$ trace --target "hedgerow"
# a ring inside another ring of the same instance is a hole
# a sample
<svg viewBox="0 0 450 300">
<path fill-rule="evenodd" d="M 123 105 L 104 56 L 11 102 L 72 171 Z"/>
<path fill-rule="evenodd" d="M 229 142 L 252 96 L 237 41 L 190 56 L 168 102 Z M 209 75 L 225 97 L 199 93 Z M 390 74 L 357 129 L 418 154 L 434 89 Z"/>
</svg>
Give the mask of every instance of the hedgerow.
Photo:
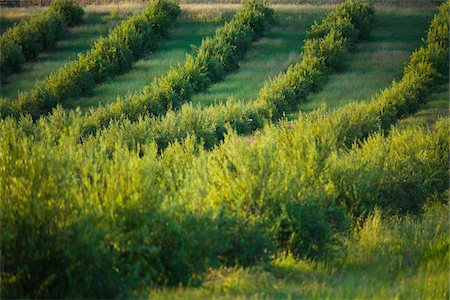
<svg viewBox="0 0 450 300">
<path fill-rule="evenodd" d="M 28 113 L 35 119 L 48 112 L 57 105 L 77 97 L 89 94 L 96 85 L 116 75 L 128 71 L 134 62 L 148 52 L 156 50 L 158 43 L 167 33 L 168 29 L 180 12 L 179 6 L 169 0 L 156 0 L 149 2 L 145 10 L 139 14 L 135 15 L 124 21 L 113 29 L 106 38 L 101 37 L 94 43 L 89 51 L 83 54 L 79 54 L 79 59 L 66 65 L 58 71 L 48 76 L 44 82 L 38 84 L 30 91 L 19 94 L 17 100 L 11 104 L 12 110 L 16 110 L 16 115 Z"/>
<path fill-rule="evenodd" d="M 81 23 L 84 12 L 80 6 L 71 0 L 58 0 L 52 2 L 48 10 L 41 14 L 33 16 L 29 20 L 23 21 L 9 29 L 0 37 L 0 64 L 1 74 L 0 78 L 2 83 L 6 82 L 8 76 L 13 73 L 20 71 L 22 65 L 26 60 L 30 60 L 34 58 L 43 50 L 53 47 L 59 39 L 63 36 L 67 26 L 74 26 Z"/>
<path fill-rule="evenodd" d="M 284 74 L 279 76 L 280 80 L 274 80 L 262 90 L 258 99 L 248 104 L 239 103 L 231 99 L 227 103 L 204 108 L 187 105 L 183 106 L 180 112 L 170 112 L 167 116 L 160 119 L 156 118 L 145 118 L 138 121 L 134 131 L 132 122 L 126 121 L 111 124 L 109 129 L 103 131 L 98 135 L 121 136 L 128 136 L 127 142 L 130 147 L 153 140 L 163 149 L 168 143 L 185 138 L 190 135 L 194 135 L 198 141 L 203 140 L 205 147 L 210 148 L 218 144 L 223 138 L 228 126 L 241 134 L 249 133 L 264 126 L 273 114 L 273 106 L 267 103 L 276 103 L 279 118 L 283 113 L 294 111 L 298 103 L 305 99 L 309 91 L 317 84 L 324 81 L 321 72 L 308 71 L 324 65 L 321 61 L 328 60 L 328 65 L 333 65 L 336 57 L 341 57 L 346 50 L 342 48 L 342 39 L 336 43 L 332 43 L 335 30 L 327 38 L 310 40 L 306 41 L 306 45 L 313 44 L 303 57 L 302 61 L 292 67 Z M 391 87 L 383 91 L 372 100 L 370 105 L 362 104 L 352 104 L 350 110 L 354 110 L 353 115 L 342 110 L 335 115 L 341 114 L 338 124 L 340 133 L 339 139 L 350 146 L 358 135 L 365 136 L 380 128 L 387 130 L 397 119 L 416 111 L 434 85 L 448 77 L 448 68 L 443 68 L 448 62 L 448 31 L 442 30 L 449 27 L 446 21 L 446 11 L 442 7 L 431 23 L 426 46 L 419 49 L 412 54 L 410 63 L 405 70 L 403 78 L 398 82 L 394 81 Z M 312 56 L 316 53 L 325 53 L 329 54 Z M 434 37 L 440 32 L 440 40 Z M 110 139 L 112 144 L 119 139 Z M 359 122 L 360 119 L 367 122 Z M 131 132 L 135 133 L 132 138 Z"/>
</svg>

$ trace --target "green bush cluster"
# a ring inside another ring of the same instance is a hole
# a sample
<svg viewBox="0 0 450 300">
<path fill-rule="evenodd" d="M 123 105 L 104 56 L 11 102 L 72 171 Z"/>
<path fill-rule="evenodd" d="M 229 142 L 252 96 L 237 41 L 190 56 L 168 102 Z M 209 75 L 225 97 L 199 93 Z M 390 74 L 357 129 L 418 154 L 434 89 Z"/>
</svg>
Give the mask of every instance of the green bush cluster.
<svg viewBox="0 0 450 300">
<path fill-rule="evenodd" d="M 64 23 L 69 27 L 78 25 L 82 23 L 82 19 L 84 14 L 84 9 L 75 2 L 71 0 L 53 0 L 50 6 L 50 10 L 58 12 L 62 15 L 64 19 Z"/>
<path fill-rule="evenodd" d="M 326 16 L 321 23 L 314 22 L 311 31 L 308 32 L 308 38 L 320 38 L 326 36 L 332 29 L 341 31 L 344 36 L 352 40 L 356 40 L 358 38 L 367 38 L 372 28 L 372 26 L 375 20 L 373 6 L 367 4 L 358 0 L 349 0 L 351 1 L 346 1 L 341 4 L 331 13 Z"/>
<path fill-rule="evenodd" d="M 360 147 L 356 147 L 344 156 L 333 154 L 328 163 L 329 169 L 326 180 L 334 202 L 341 203 L 355 216 L 361 216 L 373 211 L 377 207 L 393 212 L 403 213 L 408 212 L 419 213 L 428 197 L 435 192 L 442 192 L 448 188 L 448 171 L 445 167 L 448 162 L 448 120 L 442 120 L 436 124 L 435 134 L 427 135 L 420 130 L 412 130 L 404 132 L 393 131 L 387 139 L 381 134 L 371 135 Z"/>
<path fill-rule="evenodd" d="M 83 54 L 79 54 L 78 60 L 70 63 L 46 78 L 45 82 L 39 83 L 30 91 L 19 94 L 16 102 L 11 105 L 20 113 L 29 113 L 35 119 L 44 114 L 49 112 L 58 104 L 63 103 L 69 99 L 85 95 L 92 91 L 95 85 L 104 81 L 118 74 L 124 73 L 130 69 L 135 61 L 150 51 L 154 51 L 162 37 L 166 35 L 175 18 L 180 14 L 180 9 L 177 4 L 169 0 L 155 0 L 149 2 L 146 8 L 142 13 L 135 15 L 124 21 L 113 29 L 106 38 L 100 37 L 92 46 L 90 50 Z"/>
<path fill-rule="evenodd" d="M 0 62 L 1 74 L 0 78 L 2 82 L 6 82 L 8 76 L 15 72 L 20 71 L 22 65 L 26 60 L 30 60 L 34 58 L 43 50 L 53 47 L 56 43 L 63 35 L 67 26 L 74 26 L 81 23 L 84 10 L 72 0 L 57 0 L 52 3 L 49 9 L 42 14 L 36 15 L 25 21 L 21 21 L 18 25 L 14 26 L 6 31 L 0 38 Z"/>
<path fill-rule="evenodd" d="M 193 95 L 204 90 L 213 83 L 221 80 L 229 72 L 238 68 L 240 62 L 244 57 L 253 41 L 257 40 L 268 29 L 272 19 L 273 11 L 267 7 L 265 2 L 261 0 L 248 0 L 243 3 L 240 11 L 228 22 L 222 27 L 217 29 L 214 36 L 204 39 L 193 55 L 187 55 L 185 64 L 172 69 L 168 73 L 156 79 L 149 85 L 139 92 L 131 93 L 108 106 L 99 108 L 90 112 L 88 123 L 91 131 L 107 126 L 110 121 L 128 116 L 133 121 L 137 120 L 139 116 L 150 115 L 156 116 L 165 114 L 170 109 L 177 109 L 184 103 L 190 100 Z"/>
</svg>

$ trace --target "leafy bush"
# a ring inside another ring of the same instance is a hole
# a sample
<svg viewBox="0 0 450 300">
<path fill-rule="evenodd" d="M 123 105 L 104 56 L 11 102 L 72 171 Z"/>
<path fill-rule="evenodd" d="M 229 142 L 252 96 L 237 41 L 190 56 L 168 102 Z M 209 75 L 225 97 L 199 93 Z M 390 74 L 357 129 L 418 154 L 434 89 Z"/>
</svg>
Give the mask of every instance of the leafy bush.
<svg viewBox="0 0 450 300">
<path fill-rule="evenodd" d="M 337 6 L 335 10 L 324 18 L 321 23 L 314 22 L 310 32 L 308 34 L 308 38 L 319 38 L 324 37 L 327 33 L 333 29 L 340 29 L 344 37 L 349 38 L 354 42 L 358 38 L 366 38 L 370 32 L 375 21 L 374 10 L 373 6 L 369 3 L 366 3 L 360 0 L 348 0 Z M 352 27 L 349 23 L 353 24 Z"/>
<path fill-rule="evenodd" d="M 134 60 L 132 52 L 129 48 L 121 47 L 121 44 L 104 38 L 99 38 L 92 46 L 91 50 L 85 54 L 79 55 L 79 63 L 85 71 L 90 73 L 94 77 L 95 83 L 100 83 L 117 74 L 125 72 L 131 68 Z M 76 96 L 85 94 L 83 93 L 77 93 Z"/>
<path fill-rule="evenodd" d="M 74 62 L 64 66 L 59 72 L 54 73 L 47 77 L 45 84 L 38 83 L 30 92 L 26 92 L 20 93 L 15 103 L 20 112 L 28 112 L 33 118 L 37 118 L 44 112 L 49 110 L 58 103 L 60 103 L 66 99 L 91 91 L 93 87 L 93 79 L 91 73 L 87 72 L 80 63 Z"/>
<path fill-rule="evenodd" d="M 65 25 L 70 27 L 78 25 L 82 22 L 82 18 L 85 11 L 77 3 L 72 0 L 53 0 L 50 6 L 50 10 L 57 12 L 63 16 Z"/>
<path fill-rule="evenodd" d="M 32 18 L 29 21 L 30 26 L 36 30 L 39 35 L 39 39 L 42 45 L 42 49 L 48 49 L 54 46 L 58 40 L 62 38 L 65 32 L 64 19 L 63 15 L 59 14 L 53 10 L 49 10 L 46 14 Z"/>
<path fill-rule="evenodd" d="M 22 65 L 25 60 L 20 46 L 10 39 L 7 38 L 5 34 L 0 37 L 0 66 L 1 70 L 0 74 L 1 78 L 0 78 L 2 82 L 6 82 L 7 76 L 12 73 L 20 71 Z"/>
<path fill-rule="evenodd" d="M 443 154 L 448 152 L 448 140 L 441 138 L 447 130 L 444 125 L 449 124 L 445 121 L 441 121 L 436 124 L 436 130 L 433 134 L 426 135 L 422 130 L 412 130 L 403 132 L 393 131 L 387 140 L 380 134 L 369 137 L 360 147 L 356 147 L 347 155 L 334 155 L 330 158 L 329 167 L 329 183 L 335 193 L 334 197 L 335 201 L 343 203 L 355 216 L 360 216 L 372 211 L 377 207 L 391 211 L 403 213 L 408 212 L 419 213 L 425 202 L 430 195 L 437 192 L 443 192 L 447 187 L 449 173 L 445 167 L 448 163 L 448 156 Z"/>
<path fill-rule="evenodd" d="M 40 39 L 40 35 L 36 28 L 29 22 L 25 21 L 24 22 L 7 30 L 5 37 L 9 39 L 14 43 L 20 46 L 24 57 L 28 60 L 35 58 L 42 49 L 42 43 Z"/>
</svg>

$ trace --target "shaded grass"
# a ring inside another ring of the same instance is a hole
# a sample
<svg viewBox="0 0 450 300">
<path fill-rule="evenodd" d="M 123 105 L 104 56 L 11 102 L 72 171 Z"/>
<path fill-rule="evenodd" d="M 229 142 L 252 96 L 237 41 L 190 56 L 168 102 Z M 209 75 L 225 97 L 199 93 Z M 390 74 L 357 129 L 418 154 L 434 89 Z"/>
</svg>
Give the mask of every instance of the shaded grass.
<svg viewBox="0 0 450 300">
<path fill-rule="evenodd" d="M 333 74 L 328 81 L 319 92 L 309 96 L 306 103 L 300 106 L 301 111 L 311 111 L 324 103 L 329 107 L 338 107 L 352 101 L 368 101 L 380 90 L 390 85 L 393 79 L 401 78 L 403 69 L 409 61 L 410 54 L 421 45 L 421 39 L 426 36 L 428 26 L 435 11 L 431 9 L 392 9 L 381 9 L 377 11 L 377 23 L 368 40 L 357 45 L 356 49 L 348 58 L 348 65 L 344 72 Z"/>
</svg>

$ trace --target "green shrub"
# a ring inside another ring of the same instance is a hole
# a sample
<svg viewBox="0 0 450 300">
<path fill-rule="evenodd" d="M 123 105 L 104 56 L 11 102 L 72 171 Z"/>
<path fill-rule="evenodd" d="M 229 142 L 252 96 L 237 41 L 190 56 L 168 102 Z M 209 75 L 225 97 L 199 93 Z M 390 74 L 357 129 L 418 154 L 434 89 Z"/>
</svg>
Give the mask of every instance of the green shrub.
<svg viewBox="0 0 450 300">
<path fill-rule="evenodd" d="M 173 25 L 173 20 L 177 18 L 180 14 L 181 10 L 179 6 L 176 2 L 172 1 L 162 0 L 157 0 L 148 2 L 147 9 L 142 13 L 151 25 L 156 36 L 155 39 L 167 36 L 169 28 Z"/>
<path fill-rule="evenodd" d="M 34 28 L 39 35 L 40 35 L 39 39 L 42 45 L 42 49 L 48 49 L 54 46 L 58 40 L 62 38 L 65 32 L 66 28 L 65 28 L 63 16 L 54 11 L 50 10 L 43 15 L 34 17 L 29 20 L 30 27 Z"/>
<path fill-rule="evenodd" d="M 78 25 L 82 23 L 84 11 L 81 6 L 78 5 L 75 1 L 71 0 L 53 0 L 50 6 L 50 10 L 57 12 L 63 16 L 64 18 L 65 25 L 70 27 Z"/>
<path fill-rule="evenodd" d="M 24 21 L 24 22 L 7 30 L 5 36 L 11 40 L 14 43 L 20 46 L 24 57 L 28 60 L 35 58 L 42 49 L 42 44 L 40 39 L 40 35 L 36 28 L 28 21 Z"/>
<path fill-rule="evenodd" d="M 129 48 L 124 47 L 118 43 L 109 39 L 99 38 L 92 46 L 91 50 L 85 54 L 79 55 L 79 63 L 82 69 L 92 74 L 96 83 L 100 83 L 115 75 L 123 73 L 131 69 L 134 60 L 132 52 Z M 82 95 L 85 93 L 81 93 L 78 95 Z"/>
<path fill-rule="evenodd" d="M 421 130 L 412 130 L 403 132 L 393 131 L 389 138 L 385 139 L 382 135 L 371 136 L 359 147 L 354 147 L 348 155 L 332 156 L 329 165 L 330 183 L 333 187 L 335 201 L 343 203 L 356 216 L 364 215 L 378 207 L 391 211 L 404 213 L 409 212 L 418 213 L 429 196 L 434 193 L 444 191 L 449 180 L 447 171 L 445 167 L 448 163 L 448 156 L 443 154 L 448 150 L 448 141 L 438 139 L 448 129 L 438 123 L 434 133 L 427 135 Z"/>
<path fill-rule="evenodd" d="M 0 38 L 0 74 L 1 78 L 0 78 L 2 82 L 6 82 L 7 77 L 12 73 L 20 71 L 22 65 L 25 60 L 21 50 L 21 47 L 12 40 L 5 36 L 7 35 L 2 35 Z"/>
<path fill-rule="evenodd" d="M 335 10 L 324 18 L 320 24 L 316 22 L 313 25 L 308 35 L 309 38 L 320 38 L 325 36 L 330 30 L 340 28 L 344 37 L 349 38 L 354 42 L 357 38 L 366 38 L 370 32 L 375 21 L 374 10 L 373 6 L 369 3 L 366 3 L 360 0 L 348 0 L 337 6 Z M 354 30 L 349 24 L 349 23 L 353 24 Z"/>
</svg>

